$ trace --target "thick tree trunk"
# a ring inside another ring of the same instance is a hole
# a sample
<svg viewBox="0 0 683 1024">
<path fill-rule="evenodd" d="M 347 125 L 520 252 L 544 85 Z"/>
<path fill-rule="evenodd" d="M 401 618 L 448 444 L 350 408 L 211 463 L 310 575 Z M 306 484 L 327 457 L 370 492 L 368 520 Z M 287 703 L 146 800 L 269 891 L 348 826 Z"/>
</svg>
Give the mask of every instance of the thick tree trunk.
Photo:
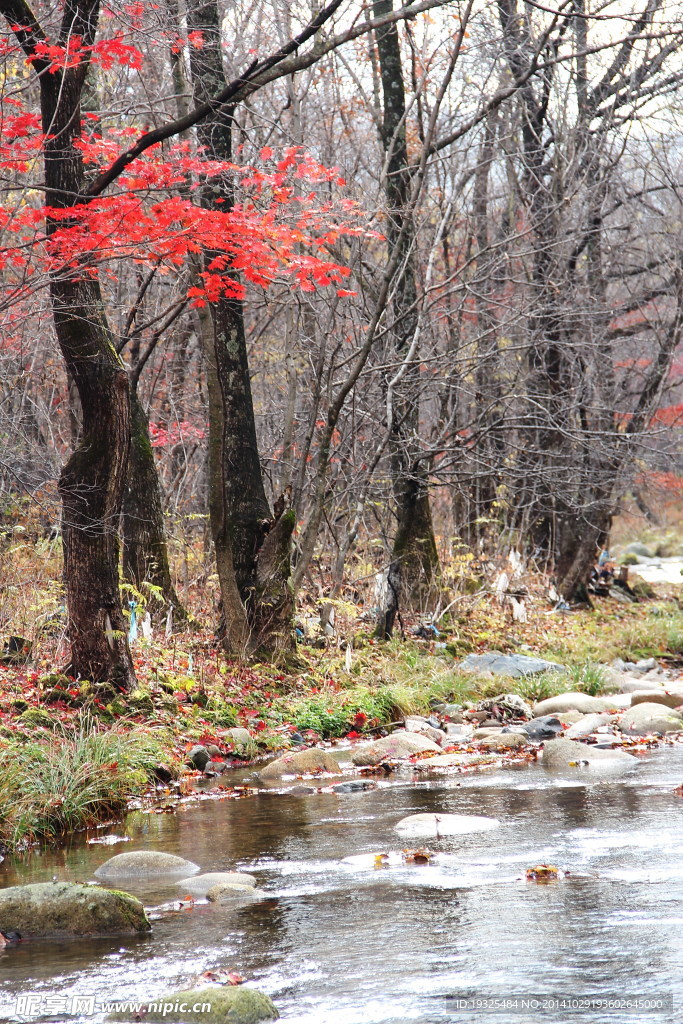
<svg viewBox="0 0 683 1024">
<path fill-rule="evenodd" d="M 109 680 L 124 691 L 136 683 L 119 594 L 118 531 L 130 436 L 129 386 L 126 372 L 115 350 L 98 282 L 87 270 L 69 268 L 52 276 L 51 295 L 57 339 L 69 374 L 78 392 L 82 413 L 82 422 L 77 447 L 64 467 L 58 484 L 63 506 L 64 576 L 68 610 L 68 628 L 71 651 L 70 672 L 93 681 Z M 39 77 L 42 123 L 45 134 L 45 203 L 61 209 L 78 203 L 83 179 L 81 154 L 74 144 L 81 134 L 81 98 L 88 67 L 87 61 L 56 71 L 36 49 L 46 36 L 23 0 L 0 0 L 0 7 Z M 76 0 L 65 5 L 59 36 L 55 41 L 64 46 L 79 37 L 86 49 L 95 42 L 99 12 L 98 0 Z M 54 230 L 54 223 L 47 221 L 48 235 Z"/>
<path fill-rule="evenodd" d="M 592 571 L 607 540 L 611 523 L 611 516 L 605 511 L 601 513 L 595 508 L 590 519 L 584 514 L 576 513 L 567 513 L 562 516 L 558 524 L 556 544 L 555 573 L 557 590 L 567 602 L 585 602 L 587 598 L 587 585 Z"/>
<path fill-rule="evenodd" d="M 393 547 L 390 577 L 395 582 L 392 600 L 409 606 L 423 604 L 438 583 L 439 563 L 429 502 L 428 481 L 429 466 L 419 452 L 419 363 L 414 362 L 394 392 L 390 446 L 393 489 L 398 521 Z M 382 143 L 386 159 L 385 187 L 389 211 L 387 234 L 390 252 L 398 255 L 393 308 L 393 351 L 387 353 L 389 363 L 402 359 L 410 347 L 417 325 L 417 292 L 414 251 L 414 226 L 409 202 L 410 180 L 407 151 L 405 89 L 398 31 L 395 22 L 377 30 L 376 40 L 383 97 Z M 375 16 L 382 17 L 392 13 L 392 0 L 375 0 L 373 7 Z M 378 633 L 387 634 L 386 624 L 394 619 L 389 608 L 381 612 Z"/>
<path fill-rule="evenodd" d="M 58 339 L 64 358 L 78 390 L 83 418 L 79 444 L 63 469 L 58 486 L 63 506 L 64 579 L 66 588 L 71 652 L 70 673 L 94 681 L 110 680 L 121 690 L 130 689 L 135 682 L 119 588 L 118 528 L 128 453 L 130 424 L 129 389 L 127 374 L 116 354 L 102 311 L 99 287 L 95 281 L 54 281 L 51 290 Z"/>
<path fill-rule="evenodd" d="M 224 644 L 230 653 L 252 650 L 278 651 L 292 642 L 291 620 L 293 609 L 289 580 L 294 513 L 283 508 L 273 516 L 265 493 L 257 442 L 242 305 L 241 300 L 224 298 L 211 305 L 213 348 L 208 352 L 210 413 L 220 404 L 220 453 L 216 450 L 219 440 L 215 423 L 210 430 L 211 520 L 221 592 Z M 188 29 L 202 32 L 202 50 L 191 49 L 191 68 L 195 98 L 201 102 L 218 93 L 226 85 L 221 56 L 221 34 L 216 0 L 210 0 L 187 9 Z M 232 159 L 232 113 L 221 110 L 203 120 L 197 134 L 208 155 L 221 160 Z M 203 202 L 227 212 L 235 199 L 230 181 L 213 178 L 204 187 Z M 209 262 L 217 254 L 206 253 Z"/>
<path fill-rule="evenodd" d="M 187 624 L 187 614 L 177 593 L 171 577 L 164 526 L 162 502 L 157 469 L 149 436 L 149 420 L 135 388 L 132 384 L 130 393 L 131 411 L 131 441 L 123 505 L 123 573 L 147 599 L 151 611 L 160 613 L 171 605 L 174 626 Z M 160 591 L 160 596 L 145 591 L 145 584 L 150 584 Z"/>
</svg>

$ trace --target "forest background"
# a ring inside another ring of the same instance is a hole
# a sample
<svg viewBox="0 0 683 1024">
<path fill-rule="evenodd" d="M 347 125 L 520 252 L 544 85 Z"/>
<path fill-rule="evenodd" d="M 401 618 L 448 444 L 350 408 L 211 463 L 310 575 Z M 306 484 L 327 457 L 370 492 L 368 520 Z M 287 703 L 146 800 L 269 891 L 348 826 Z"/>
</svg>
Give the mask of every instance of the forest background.
<svg viewBox="0 0 683 1024">
<path fill-rule="evenodd" d="M 660 527 L 679 499 L 683 298 L 681 254 L 681 9 L 676 2 L 615 3 L 428 0 L 395 8 L 390 0 L 335 0 L 326 6 L 272 2 L 46 3 L 0 0 L 0 177 L 0 492 L 4 557 L 0 597 L 7 664 L 15 666 L 7 714 L 24 713 L 27 692 L 62 709 L 96 700 L 109 716 L 136 711 L 129 696 L 157 689 L 163 668 L 168 692 L 207 709 L 206 680 L 232 679 L 231 722 L 246 711 L 266 728 L 249 693 L 294 686 L 298 699 L 311 698 L 305 670 L 316 644 L 331 657 L 318 673 L 327 686 L 339 663 L 350 674 L 356 651 L 411 632 L 449 656 L 482 644 L 544 646 L 523 622 L 538 609 L 590 604 L 590 575 L 624 509 Z M 369 699 L 369 711 L 344 705 L 344 727 L 385 717 Z M 521 602 L 516 633 L 509 634 L 508 612 Z M 652 650 L 642 636 L 625 647 Z"/>
</svg>

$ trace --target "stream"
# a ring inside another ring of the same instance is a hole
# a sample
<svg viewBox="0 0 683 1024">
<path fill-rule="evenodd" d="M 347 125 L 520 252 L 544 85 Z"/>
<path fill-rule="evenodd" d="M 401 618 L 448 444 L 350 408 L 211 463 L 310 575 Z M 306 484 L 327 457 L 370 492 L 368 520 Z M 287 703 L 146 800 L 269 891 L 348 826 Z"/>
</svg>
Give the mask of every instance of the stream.
<svg viewBox="0 0 683 1024">
<path fill-rule="evenodd" d="M 101 1022 L 105 1015 L 17 1017 L 10 1008 L 20 993 L 96 996 L 96 1000 L 147 1000 L 189 985 L 206 969 L 234 969 L 274 999 L 284 1021 L 296 1024 L 416 1024 L 501 1021 L 622 1022 L 683 1020 L 683 799 L 672 791 L 683 782 L 683 745 L 654 750 L 625 776 L 603 778 L 580 769 L 557 774 L 535 764 L 457 776 L 395 775 L 365 793 L 296 795 L 265 791 L 254 797 L 188 803 L 171 814 L 133 812 L 125 823 L 105 830 L 132 839 L 116 845 L 88 845 L 77 837 L 68 848 L 8 859 L 0 867 L 1 886 L 50 880 L 91 881 L 96 867 L 117 852 L 156 848 L 199 863 L 202 871 L 243 870 L 255 874 L 265 897 L 245 905 L 201 904 L 155 921 L 151 938 L 21 942 L 0 952 L 0 1019 Z M 428 846 L 439 855 L 430 864 L 381 868 L 347 857 L 400 850 L 407 844 L 393 828 L 404 815 L 428 811 L 486 815 L 501 820 L 497 830 L 409 843 Z M 490 1000 L 504 998 L 633 999 L 640 997 L 662 1001 L 663 1010 L 602 1007 L 496 1009 Z M 125 886 L 150 907 L 183 895 L 181 886 L 146 882 Z M 549 862 L 569 871 L 569 877 L 545 885 L 524 880 L 525 868 Z M 468 998 L 489 1000 L 482 1009 L 457 1001 Z"/>
</svg>

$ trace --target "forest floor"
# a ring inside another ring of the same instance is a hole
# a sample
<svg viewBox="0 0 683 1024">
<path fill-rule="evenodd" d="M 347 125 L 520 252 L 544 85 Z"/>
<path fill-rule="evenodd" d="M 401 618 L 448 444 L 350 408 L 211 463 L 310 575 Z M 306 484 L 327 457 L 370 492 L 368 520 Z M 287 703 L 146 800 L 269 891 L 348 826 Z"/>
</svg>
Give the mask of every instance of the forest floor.
<svg viewBox="0 0 683 1024">
<path fill-rule="evenodd" d="M 414 619 L 390 643 L 376 641 L 362 609 L 347 601 L 337 618 L 337 635 L 304 637 L 298 645 L 295 669 L 225 660 L 210 629 L 136 639 L 133 649 L 139 688 L 127 695 L 115 695 L 59 673 L 65 659 L 62 613 L 52 614 L 59 601 L 55 546 L 20 539 L 12 559 L 5 559 L 4 591 L 10 596 L 0 626 L 5 636 L 32 636 L 30 656 L 26 663 L 0 665 L 0 842 L 6 850 L 58 836 L 122 814 L 129 799 L 146 792 L 161 800 L 170 786 L 185 793 L 196 777 L 187 756 L 194 744 L 215 744 L 228 767 L 240 767 L 297 745 L 333 744 L 339 739 L 371 738 L 409 714 L 427 714 L 439 702 L 470 708 L 484 698 L 511 691 L 533 703 L 571 689 L 599 695 L 606 682 L 606 667 L 615 659 L 630 661 L 654 657 L 663 668 L 683 670 L 683 622 L 677 585 L 658 586 L 656 596 L 628 605 L 610 597 L 595 597 L 593 609 L 557 613 L 548 597 L 548 581 L 538 574 L 526 574 L 528 622 L 513 622 L 509 608 L 498 599 L 492 583 L 501 566 L 491 566 L 477 593 L 461 592 L 451 612 L 439 622 L 439 635 L 425 640 L 413 635 Z M 563 665 L 567 670 L 514 679 L 472 674 L 458 666 L 466 654 L 493 651 L 538 656 Z M 235 743 L 234 727 L 248 730 L 249 740 Z"/>
</svg>

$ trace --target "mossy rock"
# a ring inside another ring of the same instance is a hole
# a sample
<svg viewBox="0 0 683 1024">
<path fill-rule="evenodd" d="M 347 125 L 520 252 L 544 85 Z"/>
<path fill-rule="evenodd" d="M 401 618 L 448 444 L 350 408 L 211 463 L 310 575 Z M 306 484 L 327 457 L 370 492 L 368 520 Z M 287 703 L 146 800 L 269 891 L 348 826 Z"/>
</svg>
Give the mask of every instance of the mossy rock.
<svg viewBox="0 0 683 1024">
<path fill-rule="evenodd" d="M 84 699 L 80 692 L 72 693 L 58 686 L 43 691 L 42 695 L 42 699 L 45 704 L 49 704 L 63 703 L 73 707 L 83 704 Z"/>
<path fill-rule="evenodd" d="M 125 698 L 130 710 L 137 711 L 152 712 L 154 709 L 154 703 L 153 698 L 150 692 L 139 688 L 130 692 Z"/>
<path fill-rule="evenodd" d="M 150 932 L 151 926 L 140 901 L 126 893 L 66 882 L 50 882 L 0 889 L 0 931 L 18 931 L 23 938 L 73 937 L 102 935 L 141 934 Z"/>
<path fill-rule="evenodd" d="M 17 698 L 12 701 L 12 707 L 14 711 L 20 714 L 29 709 L 30 706 L 28 702 L 22 698 Z"/>
<path fill-rule="evenodd" d="M 68 689 L 74 685 L 74 680 L 71 679 L 66 675 L 62 673 L 51 673 L 41 677 L 40 684 L 43 689 L 50 689 L 56 687 L 63 689 Z"/>
<path fill-rule="evenodd" d="M 183 991 L 164 996 L 151 1003 L 144 1017 L 145 1022 L 162 1022 L 166 1024 L 236 1024 L 260 1024 L 258 1022 L 279 1019 L 279 1013 L 269 996 L 257 990 L 241 987 L 209 988 Z M 129 1021 L 133 1019 L 130 1014 L 116 1013 L 106 1019 L 113 1021 Z"/>
<path fill-rule="evenodd" d="M 627 553 L 622 556 L 619 560 L 619 564 L 626 566 L 631 566 L 638 565 L 640 561 L 636 554 L 631 553 Z"/>
<path fill-rule="evenodd" d="M 30 707 L 19 716 L 18 721 L 22 726 L 29 728 L 43 727 L 53 729 L 55 724 L 55 719 L 47 710 L 40 708 Z"/>
<path fill-rule="evenodd" d="M 657 594 L 654 588 L 646 581 L 639 577 L 635 577 L 630 585 L 633 592 L 639 600 L 650 599 L 657 597 Z"/>
</svg>

